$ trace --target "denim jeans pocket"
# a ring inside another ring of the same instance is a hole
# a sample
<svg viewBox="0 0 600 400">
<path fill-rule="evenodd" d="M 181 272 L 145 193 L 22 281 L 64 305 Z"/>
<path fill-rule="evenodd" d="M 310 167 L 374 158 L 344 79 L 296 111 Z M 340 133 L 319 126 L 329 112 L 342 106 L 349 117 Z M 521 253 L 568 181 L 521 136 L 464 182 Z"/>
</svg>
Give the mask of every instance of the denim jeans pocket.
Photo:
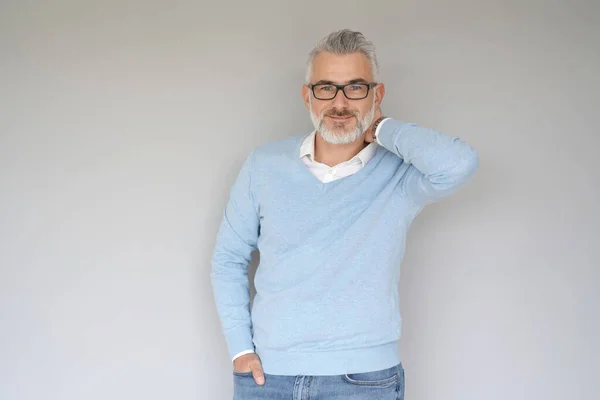
<svg viewBox="0 0 600 400">
<path fill-rule="evenodd" d="M 252 377 L 252 371 L 245 372 L 241 372 L 233 371 L 233 375 L 235 376 L 244 377 Z"/>
<path fill-rule="evenodd" d="M 356 385 L 364 386 L 383 387 L 388 387 L 396 384 L 399 378 L 396 366 L 387 369 L 362 373 L 345 374 L 343 377 L 346 382 Z"/>
</svg>

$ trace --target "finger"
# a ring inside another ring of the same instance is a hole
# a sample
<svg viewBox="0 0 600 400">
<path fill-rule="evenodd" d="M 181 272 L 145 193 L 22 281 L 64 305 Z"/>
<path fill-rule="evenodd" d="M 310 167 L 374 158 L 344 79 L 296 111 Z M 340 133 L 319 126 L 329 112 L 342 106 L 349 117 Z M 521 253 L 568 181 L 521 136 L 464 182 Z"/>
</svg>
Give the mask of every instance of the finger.
<svg viewBox="0 0 600 400">
<path fill-rule="evenodd" d="M 263 385 L 265 382 L 264 371 L 263 373 L 262 367 L 260 363 L 256 363 L 251 365 L 251 369 L 255 382 L 259 385 Z"/>
</svg>

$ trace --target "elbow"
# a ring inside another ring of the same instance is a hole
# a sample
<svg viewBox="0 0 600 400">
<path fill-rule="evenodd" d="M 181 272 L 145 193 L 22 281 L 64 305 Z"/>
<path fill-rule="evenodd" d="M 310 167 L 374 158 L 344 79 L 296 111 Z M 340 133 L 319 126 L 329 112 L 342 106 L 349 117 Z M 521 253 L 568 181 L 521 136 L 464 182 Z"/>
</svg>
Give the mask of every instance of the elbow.
<svg viewBox="0 0 600 400">
<path fill-rule="evenodd" d="M 465 184 L 476 172 L 479 166 L 479 155 L 477 151 L 467 144 L 466 146 L 459 156 L 448 170 L 441 174 L 437 181 L 433 179 L 431 180 L 438 184 L 446 190 L 452 192 Z"/>
<path fill-rule="evenodd" d="M 454 157 L 453 161 L 447 164 L 445 169 L 436 174 L 427 176 L 428 184 L 424 193 L 427 193 L 424 204 L 434 202 L 451 195 L 468 182 L 477 170 L 479 166 L 479 157 L 478 152 L 468 145 L 466 145 L 460 155 Z"/>
</svg>

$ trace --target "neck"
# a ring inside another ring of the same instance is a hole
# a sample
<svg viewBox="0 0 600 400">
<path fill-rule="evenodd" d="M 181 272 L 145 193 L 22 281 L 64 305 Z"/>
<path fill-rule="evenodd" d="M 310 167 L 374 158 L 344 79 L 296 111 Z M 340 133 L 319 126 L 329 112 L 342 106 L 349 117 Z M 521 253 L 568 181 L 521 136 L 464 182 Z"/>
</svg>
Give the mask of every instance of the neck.
<svg viewBox="0 0 600 400">
<path fill-rule="evenodd" d="M 364 141 L 364 135 L 360 136 L 356 141 L 346 144 L 332 144 L 325 141 L 317 131 L 315 138 L 315 160 L 331 167 L 349 160 L 355 156 L 369 144 Z"/>
</svg>

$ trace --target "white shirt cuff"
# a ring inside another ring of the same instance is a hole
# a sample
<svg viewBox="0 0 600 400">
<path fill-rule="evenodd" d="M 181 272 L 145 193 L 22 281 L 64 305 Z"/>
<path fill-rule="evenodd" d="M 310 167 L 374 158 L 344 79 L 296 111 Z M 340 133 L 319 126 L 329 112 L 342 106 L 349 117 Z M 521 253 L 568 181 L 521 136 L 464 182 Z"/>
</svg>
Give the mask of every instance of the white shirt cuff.
<svg viewBox="0 0 600 400">
<path fill-rule="evenodd" d="M 233 357 L 232 362 L 237 358 L 243 355 L 247 354 L 254 353 L 254 350 L 245 350 L 243 351 L 238 353 Z"/>
<path fill-rule="evenodd" d="M 390 117 L 386 117 L 388 118 L 384 118 L 378 125 L 375 134 L 376 140 L 378 144 L 383 146 L 383 145 L 380 140 L 379 135 L 380 130 L 382 126 L 387 120 L 391 119 Z"/>
</svg>

